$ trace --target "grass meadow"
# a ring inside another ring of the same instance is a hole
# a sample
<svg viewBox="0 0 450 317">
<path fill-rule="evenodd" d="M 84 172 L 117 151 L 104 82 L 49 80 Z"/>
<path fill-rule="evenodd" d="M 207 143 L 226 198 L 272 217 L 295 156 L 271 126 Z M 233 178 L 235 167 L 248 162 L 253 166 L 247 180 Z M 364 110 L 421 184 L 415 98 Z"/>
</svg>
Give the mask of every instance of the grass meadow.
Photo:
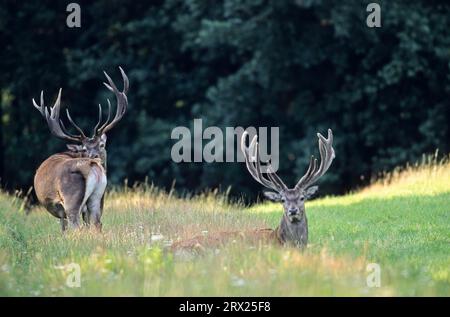
<svg viewBox="0 0 450 317">
<path fill-rule="evenodd" d="M 61 235 L 59 221 L 37 206 L 26 216 L 23 199 L 0 193 L 0 295 L 5 296 L 450 296 L 450 162 L 427 162 L 390 173 L 366 188 L 344 196 L 320 198 L 307 203 L 306 209 L 309 223 L 310 241 L 306 251 L 261 244 L 249 244 L 242 241 L 232 241 L 220 247 L 207 249 L 199 254 L 176 255 L 166 249 L 172 242 L 199 235 L 228 230 L 242 230 L 260 227 L 276 227 L 281 217 L 282 208 L 280 204 L 264 203 L 249 207 L 239 203 L 232 203 L 224 196 L 211 192 L 206 194 L 181 198 L 149 186 L 137 186 L 131 189 L 119 189 L 108 191 L 103 218 L 104 229 L 102 235 L 88 229 Z M 370 263 L 379 264 L 381 287 L 368 287 L 367 280 L 372 272 L 367 270 Z M 80 266 L 80 287 L 68 287 L 66 282 L 73 272 L 72 262 Z"/>
</svg>

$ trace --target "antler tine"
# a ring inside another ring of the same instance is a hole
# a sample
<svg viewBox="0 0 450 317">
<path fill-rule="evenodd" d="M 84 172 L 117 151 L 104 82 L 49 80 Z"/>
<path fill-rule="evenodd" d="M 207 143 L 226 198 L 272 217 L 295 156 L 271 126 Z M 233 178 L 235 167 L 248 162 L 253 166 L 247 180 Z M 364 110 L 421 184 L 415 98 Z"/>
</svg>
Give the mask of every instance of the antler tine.
<svg viewBox="0 0 450 317">
<path fill-rule="evenodd" d="M 286 189 L 287 187 L 281 179 L 276 173 L 273 169 L 271 165 L 269 164 L 267 168 L 268 172 L 267 174 L 270 180 L 275 183 L 281 188 Z"/>
<path fill-rule="evenodd" d="M 257 178 L 252 161 L 253 157 L 249 153 L 253 143 L 256 142 L 257 137 L 256 136 L 252 139 L 248 148 L 245 145 L 245 141 L 248 134 L 245 130 L 243 136 L 242 134 L 241 143 L 241 149 L 244 155 L 245 161 L 247 168 L 251 175 L 255 178 Z"/>
<path fill-rule="evenodd" d="M 64 133 L 69 135 L 70 134 L 64 124 L 62 120 L 60 119 L 59 121 L 61 128 Z"/>
<path fill-rule="evenodd" d="M 277 191 L 285 190 L 287 187 L 273 170 L 272 166 L 269 164 L 267 164 L 267 173 L 266 173 L 269 179 L 268 181 L 262 174 L 261 169 L 261 162 L 259 152 L 259 146 L 258 142 L 256 142 L 255 151 L 255 153 L 257 168 L 258 175 L 261 180 L 267 187 L 275 189 Z"/>
<path fill-rule="evenodd" d="M 102 119 L 102 108 L 100 103 L 99 106 L 98 104 L 99 110 L 98 121 L 93 130 L 93 137 L 95 136 L 97 129 L 101 123 Z"/>
<path fill-rule="evenodd" d="M 111 115 L 111 104 L 109 99 L 107 99 L 108 107 L 108 113 L 107 118 L 105 122 L 97 131 L 101 131 L 106 127 L 109 122 Z"/>
<path fill-rule="evenodd" d="M 254 154 L 255 159 L 256 163 L 255 161 L 256 167 L 255 167 L 257 174 L 258 178 L 265 187 L 271 188 L 278 191 L 280 190 L 279 186 L 278 186 L 274 183 L 271 181 L 266 179 L 263 175 L 261 170 L 261 166 L 259 152 L 259 146 L 258 142 L 256 142 L 254 150 L 255 156 Z"/>
<path fill-rule="evenodd" d="M 86 137 L 84 133 L 80 127 L 73 121 L 71 117 L 68 109 L 66 109 L 66 115 L 69 121 L 76 130 L 80 133 L 81 137 L 86 138 Z"/>
<path fill-rule="evenodd" d="M 312 155 L 310 159 L 310 162 L 307 171 L 297 184 L 296 186 L 297 188 L 299 184 L 307 183 L 310 180 L 316 169 L 317 163 L 317 159 Z"/>
<path fill-rule="evenodd" d="M 44 102 L 43 91 L 41 91 L 40 100 L 40 106 L 37 105 L 34 99 L 32 100 L 34 106 L 41 114 L 46 120 L 50 130 L 55 136 L 64 140 L 79 142 L 81 141 L 81 136 L 76 136 L 69 134 L 63 125 L 60 119 L 60 105 L 62 89 L 60 87 L 59 91 L 58 96 L 53 106 L 54 107 L 50 107 L 50 112 L 46 106 L 45 108 Z"/>
<path fill-rule="evenodd" d="M 321 161 L 319 167 L 317 167 L 317 159 L 314 159 L 312 155 L 308 169 L 304 176 L 300 179 L 295 188 L 298 189 L 310 186 L 318 180 L 330 167 L 332 162 L 335 157 L 335 153 L 332 145 L 333 141 L 333 137 L 332 130 L 328 128 L 328 138 L 323 137 L 320 133 L 317 133 L 319 146 L 319 150 L 321 158 Z"/>
<path fill-rule="evenodd" d="M 321 175 L 325 173 L 328 168 L 330 167 L 331 163 L 334 158 L 335 154 L 334 153 L 334 149 L 332 148 L 333 136 L 331 131 L 329 128 L 328 133 L 328 137 L 326 140 L 319 132 L 317 135 L 319 139 L 319 149 L 321 156 L 321 163 L 317 172 L 317 175 Z"/>
<path fill-rule="evenodd" d="M 107 89 L 114 93 L 116 97 L 117 105 L 116 113 L 112 121 L 108 123 L 109 117 L 105 124 L 97 130 L 96 134 L 99 135 L 105 133 L 111 129 L 121 120 L 127 109 L 128 102 L 126 94 L 129 88 L 129 82 L 128 78 L 125 73 L 121 67 L 119 67 L 122 76 L 123 82 L 123 87 L 124 85 L 123 91 L 119 91 L 114 83 L 108 74 L 104 70 L 104 74 L 108 82 L 109 83 L 103 83 Z"/>
<path fill-rule="evenodd" d="M 41 90 L 40 97 L 40 106 L 37 105 L 34 98 L 33 97 L 32 102 L 34 106 L 41 114 L 41 115 L 45 117 L 45 108 L 44 103 L 43 90 Z"/>
<path fill-rule="evenodd" d="M 119 69 L 121 73 L 123 79 L 124 85 L 124 89 L 123 93 L 126 94 L 128 92 L 129 88 L 129 82 L 128 78 L 122 68 L 119 65 Z"/>
<path fill-rule="evenodd" d="M 280 191 L 286 189 L 286 187 L 279 177 L 278 177 L 269 164 L 267 176 L 268 175 L 269 179 L 266 179 L 263 175 L 261 171 L 261 167 L 259 153 L 259 148 L 257 140 L 257 136 L 255 135 L 248 148 L 246 147 L 245 142 L 247 138 L 248 132 L 244 131 L 241 140 L 241 149 L 244 155 L 245 160 L 247 168 L 250 173 L 254 179 L 264 186 L 268 188 L 272 189 L 276 191 Z"/>
</svg>

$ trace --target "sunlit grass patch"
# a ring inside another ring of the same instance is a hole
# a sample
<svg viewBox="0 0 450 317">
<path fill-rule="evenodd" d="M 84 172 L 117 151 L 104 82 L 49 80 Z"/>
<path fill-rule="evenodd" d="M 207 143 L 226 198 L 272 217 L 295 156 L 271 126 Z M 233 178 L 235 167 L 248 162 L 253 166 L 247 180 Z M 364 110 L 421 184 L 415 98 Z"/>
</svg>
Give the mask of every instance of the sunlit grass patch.
<svg viewBox="0 0 450 317">
<path fill-rule="evenodd" d="M 381 197 L 385 198 L 389 197 L 406 196 L 414 195 L 415 196 L 432 196 L 450 192 L 450 156 L 437 160 L 437 153 L 433 156 L 424 156 L 423 159 L 415 164 L 400 168 L 395 169 L 393 172 L 385 173 L 370 186 L 362 190 L 359 194 L 363 195 Z"/>
<path fill-rule="evenodd" d="M 364 257 L 367 262 L 380 263 L 384 273 L 384 282 L 390 285 L 397 285 L 397 293 L 409 295 L 426 294 L 430 295 L 443 294 L 450 294 L 450 281 L 448 277 L 450 273 L 450 164 L 447 159 L 442 161 L 429 160 L 424 163 L 397 170 L 376 181 L 372 185 L 357 192 L 337 197 L 327 197 L 307 202 L 306 207 L 309 222 L 310 236 L 310 250 L 326 248 L 333 254 L 343 254 Z M 275 222 L 282 213 L 282 205 L 268 202 L 249 208 L 249 212 L 262 215 L 266 218 Z"/>
</svg>

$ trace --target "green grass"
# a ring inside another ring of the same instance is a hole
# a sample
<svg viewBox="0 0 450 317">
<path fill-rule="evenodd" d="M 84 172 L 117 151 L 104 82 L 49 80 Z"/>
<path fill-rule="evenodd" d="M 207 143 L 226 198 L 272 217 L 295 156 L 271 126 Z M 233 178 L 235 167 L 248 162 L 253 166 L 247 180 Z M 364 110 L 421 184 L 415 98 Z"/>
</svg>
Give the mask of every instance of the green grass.
<svg viewBox="0 0 450 317">
<path fill-rule="evenodd" d="M 318 295 L 365 296 L 450 296 L 450 163 L 434 163 L 395 172 L 369 187 L 350 195 L 320 199 L 307 203 L 310 237 L 310 243 L 306 251 L 267 245 L 252 245 L 237 240 L 220 247 L 206 250 L 199 255 L 176 256 L 164 248 L 172 241 L 185 239 L 196 235 L 236 229 L 242 230 L 260 227 L 275 227 L 280 219 L 281 205 L 266 203 L 247 208 L 239 204 L 228 203 L 225 197 L 212 193 L 189 198 L 178 198 L 146 186 L 124 191 L 113 191 L 108 194 L 103 219 L 105 232 L 101 235 L 88 230 L 61 235 L 58 221 L 41 208 L 37 208 L 27 217 L 22 210 L 23 201 L 0 193 L 0 295 L 15 296 L 129 295 L 142 296 L 226 296 L 230 295 L 281 296 L 314 296 Z M 368 263 L 379 263 L 381 270 L 381 288 L 369 288 L 366 283 Z M 81 269 L 81 288 L 66 287 L 66 278 L 72 273 L 63 267 L 71 263 L 78 263 Z"/>
</svg>

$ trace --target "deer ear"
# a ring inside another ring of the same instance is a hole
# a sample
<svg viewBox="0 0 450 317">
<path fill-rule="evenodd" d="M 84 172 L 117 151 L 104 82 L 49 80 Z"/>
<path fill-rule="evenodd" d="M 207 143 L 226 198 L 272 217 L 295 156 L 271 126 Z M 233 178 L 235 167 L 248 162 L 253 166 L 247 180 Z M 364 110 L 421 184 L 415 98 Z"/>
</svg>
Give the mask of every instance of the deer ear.
<svg viewBox="0 0 450 317">
<path fill-rule="evenodd" d="M 305 191 L 305 195 L 307 199 L 308 199 L 314 195 L 317 191 L 318 190 L 318 186 L 312 186 L 308 188 Z"/>
<path fill-rule="evenodd" d="M 281 201 L 281 195 L 279 193 L 268 191 L 263 192 L 263 193 L 265 197 L 272 201 L 277 202 Z"/>
<path fill-rule="evenodd" d="M 107 137 L 105 133 L 104 132 L 101 136 L 100 140 L 105 143 L 106 143 L 107 139 Z"/>
<path fill-rule="evenodd" d="M 81 150 L 81 146 L 79 145 L 72 144 L 68 144 L 66 145 L 69 150 L 70 151 L 75 152 L 79 152 Z"/>
</svg>

